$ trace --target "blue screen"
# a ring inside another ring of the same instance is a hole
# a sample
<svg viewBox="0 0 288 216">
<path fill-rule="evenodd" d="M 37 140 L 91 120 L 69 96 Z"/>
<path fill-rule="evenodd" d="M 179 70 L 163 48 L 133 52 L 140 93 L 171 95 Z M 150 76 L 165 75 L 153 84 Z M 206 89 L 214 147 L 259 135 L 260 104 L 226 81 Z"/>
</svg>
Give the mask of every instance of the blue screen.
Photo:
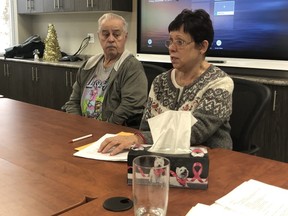
<svg viewBox="0 0 288 216">
<path fill-rule="evenodd" d="M 248 58 L 261 59 L 288 60 L 288 0 L 138 0 L 138 8 L 137 13 L 138 17 L 137 34 L 137 53 L 156 54 L 168 54 L 168 50 L 164 45 L 164 41 L 168 39 L 168 25 L 185 7 L 193 10 L 201 8 L 207 11 L 210 15 L 214 28 L 215 33 L 214 40 L 207 56 L 216 57 Z"/>
</svg>

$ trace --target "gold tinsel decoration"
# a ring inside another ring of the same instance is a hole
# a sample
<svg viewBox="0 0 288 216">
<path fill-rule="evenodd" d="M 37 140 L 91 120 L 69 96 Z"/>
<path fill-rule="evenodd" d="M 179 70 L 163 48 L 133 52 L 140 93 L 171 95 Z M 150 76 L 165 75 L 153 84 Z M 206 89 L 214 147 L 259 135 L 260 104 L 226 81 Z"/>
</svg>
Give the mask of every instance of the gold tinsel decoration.
<svg viewBox="0 0 288 216">
<path fill-rule="evenodd" d="M 56 62 L 62 57 L 59 44 L 58 42 L 57 35 L 55 28 L 53 24 L 49 24 L 48 27 L 48 31 L 47 36 L 44 42 L 45 43 L 45 47 L 43 56 L 43 60 L 46 61 L 52 62 Z"/>
</svg>

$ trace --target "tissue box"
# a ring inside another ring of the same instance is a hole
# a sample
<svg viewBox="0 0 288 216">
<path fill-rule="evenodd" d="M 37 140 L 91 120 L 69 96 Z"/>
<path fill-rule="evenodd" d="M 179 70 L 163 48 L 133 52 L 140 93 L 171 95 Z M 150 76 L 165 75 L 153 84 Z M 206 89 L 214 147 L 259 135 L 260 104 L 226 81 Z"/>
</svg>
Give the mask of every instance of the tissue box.
<svg viewBox="0 0 288 216">
<path fill-rule="evenodd" d="M 139 147 L 141 148 L 133 148 L 129 150 L 127 164 L 128 162 L 128 185 L 132 185 L 132 175 L 133 171 L 132 168 L 133 159 L 138 156 L 143 155 L 157 155 L 165 157 L 170 160 L 170 187 L 177 187 L 195 189 L 207 189 L 208 187 L 209 160 L 207 148 L 203 147 L 191 147 L 191 154 L 172 155 L 174 154 L 163 154 L 146 151 L 150 148 Z"/>
</svg>

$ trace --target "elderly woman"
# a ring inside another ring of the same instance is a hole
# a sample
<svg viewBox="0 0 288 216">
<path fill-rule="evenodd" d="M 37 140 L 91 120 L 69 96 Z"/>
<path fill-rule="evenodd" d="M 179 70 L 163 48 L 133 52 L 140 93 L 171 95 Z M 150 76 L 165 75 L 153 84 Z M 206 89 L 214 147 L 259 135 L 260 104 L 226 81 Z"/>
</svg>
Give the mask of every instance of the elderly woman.
<svg viewBox="0 0 288 216">
<path fill-rule="evenodd" d="M 171 22 L 168 28 L 169 34 L 169 38 L 165 43 L 168 48 L 173 69 L 158 75 L 154 80 L 151 87 L 147 104 L 140 127 L 140 133 L 125 137 L 118 136 L 106 139 L 101 145 L 99 152 L 108 152 L 112 147 L 116 147 L 111 151 L 111 155 L 115 155 L 125 149 L 129 149 L 133 144 L 142 143 L 153 144 L 151 133 L 147 120 L 168 110 L 190 111 L 193 116 L 199 121 L 191 127 L 190 145 L 203 145 L 212 148 L 221 148 L 232 149 L 232 140 L 230 136 L 230 130 L 229 119 L 232 112 L 232 94 L 234 85 L 232 79 L 224 72 L 219 68 L 209 63 L 205 60 L 205 56 L 212 43 L 214 36 L 214 32 L 212 22 L 208 13 L 201 9 L 193 11 L 185 9 Z"/>
</svg>

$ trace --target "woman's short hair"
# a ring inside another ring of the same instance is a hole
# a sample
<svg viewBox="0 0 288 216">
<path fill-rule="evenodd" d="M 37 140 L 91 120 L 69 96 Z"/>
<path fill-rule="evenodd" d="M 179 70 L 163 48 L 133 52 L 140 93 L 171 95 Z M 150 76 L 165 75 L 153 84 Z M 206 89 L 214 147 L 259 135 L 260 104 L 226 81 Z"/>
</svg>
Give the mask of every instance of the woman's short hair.
<svg viewBox="0 0 288 216">
<path fill-rule="evenodd" d="M 175 19 L 169 24 L 168 29 L 169 32 L 174 31 L 181 30 L 179 29 L 183 26 L 184 33 L 188 33 L 192 37 L 196 44 L 201 44 L 206 39 L 209 43 L 208 49 L 210 48 L 214 38 L 214 31 L 212 23 L 210 16 L 206 11 L 202 9 L 198 9 L 194 11 L 193 11 L 189 9 L 184 9 L 181 13 L 177 15 Z"/>
</svg>

